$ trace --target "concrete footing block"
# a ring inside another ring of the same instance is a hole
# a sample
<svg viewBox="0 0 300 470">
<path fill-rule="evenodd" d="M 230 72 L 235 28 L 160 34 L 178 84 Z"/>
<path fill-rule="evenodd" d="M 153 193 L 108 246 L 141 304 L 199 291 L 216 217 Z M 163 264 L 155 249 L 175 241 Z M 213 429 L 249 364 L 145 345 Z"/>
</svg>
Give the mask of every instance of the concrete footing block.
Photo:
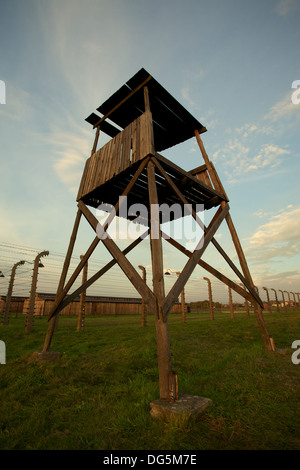
<svg viewBox="0 0 300 470">
<path fill-rule="evenodd" d="M 53 362 L 60 358 L 61 357 L 61 353 L 53 351 L 36 351 L 32 354 L 31 359 L 33 361 L 35 361 L 41 363 Z"/>
<path fill-rule="evenodd" d="M 212 400 L 208 398 L 197 396 L 185 394 L 179 394 L 178 400 L 171 402 L 166 401 L 159 399 L 154 401 L 150 403 L 151 411 L 150 409 L 150 414 L 153 418 L 158 419 L 166 419 L 178 416 L 182 416 L 199 418 L 206 408 L 212 404 Z"/>
<path fill-rule="evenodd" d="M 290 354 L 290 350 L 286 349 L 276 348 L 275 353 L 282 356 L 286 356 L 286 355 Z"/>
</svg>

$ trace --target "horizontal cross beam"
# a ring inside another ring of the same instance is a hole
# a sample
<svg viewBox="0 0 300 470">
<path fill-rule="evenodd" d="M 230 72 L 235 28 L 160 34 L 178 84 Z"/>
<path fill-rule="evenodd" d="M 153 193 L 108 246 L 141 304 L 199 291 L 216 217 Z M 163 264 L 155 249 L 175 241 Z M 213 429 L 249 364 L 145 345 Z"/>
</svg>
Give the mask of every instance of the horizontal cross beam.
<svg viewBox="0 0 300 470">
<path fill-rule="evenodd" d="M 101 238 L 102 242 L 106 248 L 117 262 L 124 273 L 140 294 L 145 301 L 149 303 L 149 306 L 156 302 L 155 296 L 147 285 L 117 245 L 107 234 L 107 238 Z M 104 231 L 103 226 L 99 223 L 97 219 L 85 205 L 81 202 L 80 208 L 83 214 L 95 232 L 98 225 L 100 228 L 100 232 Z"/>
</svg>

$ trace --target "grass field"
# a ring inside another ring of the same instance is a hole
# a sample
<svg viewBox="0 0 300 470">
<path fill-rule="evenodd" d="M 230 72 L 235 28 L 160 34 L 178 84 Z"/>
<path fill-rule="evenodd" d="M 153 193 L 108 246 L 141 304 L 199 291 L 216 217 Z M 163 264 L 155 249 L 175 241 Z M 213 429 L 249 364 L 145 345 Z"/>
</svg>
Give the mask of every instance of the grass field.
<svg viewBox="0 0 300 470">
<path fill-rule="evenodd" d="M 179 392 L 209 397 L 213 402 L 199 420 L 179 418 L 166 422 L 152 420 L 148 403 L 159 398 L 154 318 L 148 317 L 148 326 L 141 328 L 139 317 L 87 317 L 84 331 L 76 332 L 77 317 L 61 317 L 58 331 L 54 335 L 51 350 L 62 352 L 62 357 L 53 364 L 40 364 L 30 361 L 31 354 L 42 347 L 47 326 L 47 318 L 35 319 L 33 333 L 24 333 L 24 318 L 11 318 L 8 326 L 0 325 L 0 339 L 6 343 L 6 364 L 0 365 L 0 449 L 141 450 L 259 449 L 300 449 L 300 365 L 292 364 L 291 357 L 294 350 L 290 348 L 294 340 L 300 340 L 300 312 L 278 313 L 264 313 L 269 333 L 273 335 L 277 348 L 287 348 L 286 356 L 264 353 L 259 330 L 253 314 L 248 317 L 243 312 L 231 321 L 229 314 L 217 316 L 213 322 L 201 314 L 188 314 L 185 325 L 180 320 L 180 315 L 172 315 L 169 319 L 173 369 L 178 372 Z"/>
</svg>

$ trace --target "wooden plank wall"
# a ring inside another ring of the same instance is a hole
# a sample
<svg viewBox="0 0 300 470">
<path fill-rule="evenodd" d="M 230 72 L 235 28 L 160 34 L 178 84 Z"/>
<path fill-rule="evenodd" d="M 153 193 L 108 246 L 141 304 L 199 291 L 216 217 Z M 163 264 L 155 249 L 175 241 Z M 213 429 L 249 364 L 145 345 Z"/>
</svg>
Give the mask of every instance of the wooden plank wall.
<svg viewBox="0 0 300 470">
<path fill-rule="evenodd" d="M 195 170 L 192 172 L 191 173 L 199 180 L 208 186 L 212 188 L 213 188 L 208 172 L 206 167 L 202 166 L 201 170 L 199 166 L 199 172 L 195 172 Z"/>
<path fill-rule="evenodd" d="M 86 301 L 85 315 L 96 315 L 94 316 L 103 315 L 140 315 L 141 313 L 142 303 L 116 302 L 92 302 Z M 67 315 L 65 316 L 78 315 L 79 313 L 80 306 L 79 302 L 71 302 L 67 307 L 60 312 L 60 315 Z M 53 301 L 46 301 L 43 315 L 48 315 L 51 309 Z M 170 313 L 181 313 L 181 304 L 175 304 Z"/>
<path fill-rule="evenodd" d="M 153 133 L 152 120 L 152 116 L 150 112 L 145 112 L 122 131 L 118 134 L 105 145 L 91 156 L 86 162 L 77 197 L 78 200 L 95 189 L 139 160 L 150 154 L 155 154 Z"/>
<path fill-rule="evenodd" d="M 87 301 L 86 306 L 85 315 L 133 315 L 135 314 L 140 315 L 142 311 L 142 304 L 134 302 L 95 302 Z M 35 315 L 47 316 L 51 310 L 54 300 L 37 299 L 35 305 Z M 27 314 L 29 299 L 24 300 L 26 301 L 11 302 L 11 312 Z M 69 304 L 66 308 L 61 311 L 60 315 L 70 316 L 79 314 L 80 304 L 77 300 Z M 181 306 L 178 302 L 172 309 L 171 313 L 181 313 Z M 5 305 L 5 301 L 0 301 L 0 306 Z"/>
<path fill-rule="evenodd" d="M 10 307 L 10 312 L 17 313 L 22 313 L 23 311 L 23 307 L 24 301 L 22 300 L 17 300 L 19 301 L 13 300 L 11 300 Z M 4 311 L 5 305 L 5 301 L 4 299 L 0 299 L 0 313 L 3 313 Z"/>
<path fill-rule="evenodd" d="M 44 310 L 45 300 L 36 298 L 38 299 L 35 300 L 34 311 L 34 315 L 43 315 Z M 27 314 L 29 310 L 29 307 L 30 299 L 25 299 L 25 300 L 23 303 L 23 308 L 22 312 L 23 314 Z"/>
<path fill-rule="evenodd" d="M 133 303 L 127 302 L 92 302 L 86 301 L 86 315 L 116 315 L 114 314 L 122 315 L 141 314 L 142 304 L 134 302 Z M 52 300 L 37 299 L 35 305 L 35 315 L 47 316 L 51 309 L 54 301 Z M 12 301 L 10 311 L 14 313 L 20 313 L 27 314 L 29 299 L 25 299 L 25 301 L 20 300 L 18 301 Z M 66 315 L 78 315 L 80 307 L 80 303 L 77 301 L 73 301 L 59 314 Z M 178 303 L 173 306 L 171 313 L 181 313 L 181 305 Z M 0 313 L 3 312 L 6 301 L 0 298 Z"/>
</svg>

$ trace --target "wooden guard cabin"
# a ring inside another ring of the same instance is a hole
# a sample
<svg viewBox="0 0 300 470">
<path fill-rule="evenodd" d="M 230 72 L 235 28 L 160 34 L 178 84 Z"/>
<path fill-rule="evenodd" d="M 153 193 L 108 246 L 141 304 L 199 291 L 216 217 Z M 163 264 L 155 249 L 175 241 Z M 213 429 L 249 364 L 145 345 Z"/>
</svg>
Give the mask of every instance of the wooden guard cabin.
<svg viewBox="0 0 300 470">
<path fill-rule="evenodd" d="M 205 127 L 198 121 L 181 105 L 145 70 L 142 69 L 97 109 L 103 116 L 102 118 L 93 113 L 85 120 L 101 132 L 105 133 L 112 138 L 108 143 L 98 150 L 93 151 L 91 156 L 86 162 L 77 197 L 77 201 L 81 201 L 90 206 L 95 207 L 106 204 L 116 205 L 119 197 L 131 180 L 141 161 L 151 155 L 155 157 L 172 179 L 191 205 L 204 204 L 205 210 L 219 205 L 222 200 L 227 200 L 226 196 L 213 188 L 205 165 L 196 169 L 191 172 L 187 172 L 157 153 L 193 137 L 196 128 L 200 134 L 206 131 Z M 147 174 L 145 167 L 128 196 L 128 206 L 137 203 L 149 205 Z M 159 202 L 171 205 L 174 203 L 183 204 L 175 194 L 170 193 L 169 188 L 158 171 L 156 171 L 156 182 Z M 147 101 L 149 105 L 145 104 L 145 86 L 147 86 L 148 94 Z M 107 118 L 116 125 L 107 122 Z M 149 221 L 145 220 L 146 227 Z"/>
<path fill-rule="evenodd" d="M 176 400 L 178 395 L 177 376 L 172 370 L 168 324 L 168 315 L 196 266 L 199 265 L 253 304 L 265 347 L 269 351 L 273 347 L 265 325 L 262 313 L 263 304 L 254 287 L 244 254 L 229 212 L 228 198 L 213 164 L 209 159 L 203 145 L 200 135 L 206 131 L 205 127 L 195 118 L 145 70 L 141 69 L 106 101 L 97 108 L 97 112 L 89 115 L 86 120 L 95 130 L 95 136 L 90 156 L 86 162 L 77 196 L 78 209 L 54 304 L 49 316 L 50 321 L 42 353 L 48 352 L 59 312 L 117 263 L 142 297 L 150 312 L 155 313 L 157 341 L 160 400 Z M 176 203 L 189 208 L 190 213 L 204 231 L 203 243 L 193 253 L 184 248 L 178 241 L 168 237 L 159 229 L 157 237 L 151 236 L 160 221 L 154 208 L 164 203 L 170 206 Z M 144 234 L 122 251 L 110 237 L 102 237 L 114 216 L 120 214 L 124 196 L 127 197 L 127 205 L 141 203 L 147 207 L 143 220 L 138 221 L 147 228 Z M 191 171 L 184 170 L 159 153 L 192 137 L 196 138 L 204 163 Z M 165 295 L 162 238 L 187 256 L 188 260 L 169 292 Z M 150 289 L 137 270 L 125 256 L 150 234 L 150 243 L 152 263 L 153 289 Z M 67 282 L 66 277 L 82 214 L 97 235 Z M 71 294 L 67 295 L 70 289 L 100 241 L 112 256 L 112 260 Z M 202 260 L 202 255 L 211 242 L 243 284 L 244 289 Z M 229 229 L 241 267 L 236 266 L 217 241 L 214 236 L 224 219 Z M 115 207 L 102 227 L 89 208 L 104 204 Z M 216 212 L 207 227 L 199 219 L 195 210 L 196 204 L 203 204 L 205 210 L 212 209 Z M 102 148 L 97 149 L 100 131 L 112 138 Z"/>
</svg>

